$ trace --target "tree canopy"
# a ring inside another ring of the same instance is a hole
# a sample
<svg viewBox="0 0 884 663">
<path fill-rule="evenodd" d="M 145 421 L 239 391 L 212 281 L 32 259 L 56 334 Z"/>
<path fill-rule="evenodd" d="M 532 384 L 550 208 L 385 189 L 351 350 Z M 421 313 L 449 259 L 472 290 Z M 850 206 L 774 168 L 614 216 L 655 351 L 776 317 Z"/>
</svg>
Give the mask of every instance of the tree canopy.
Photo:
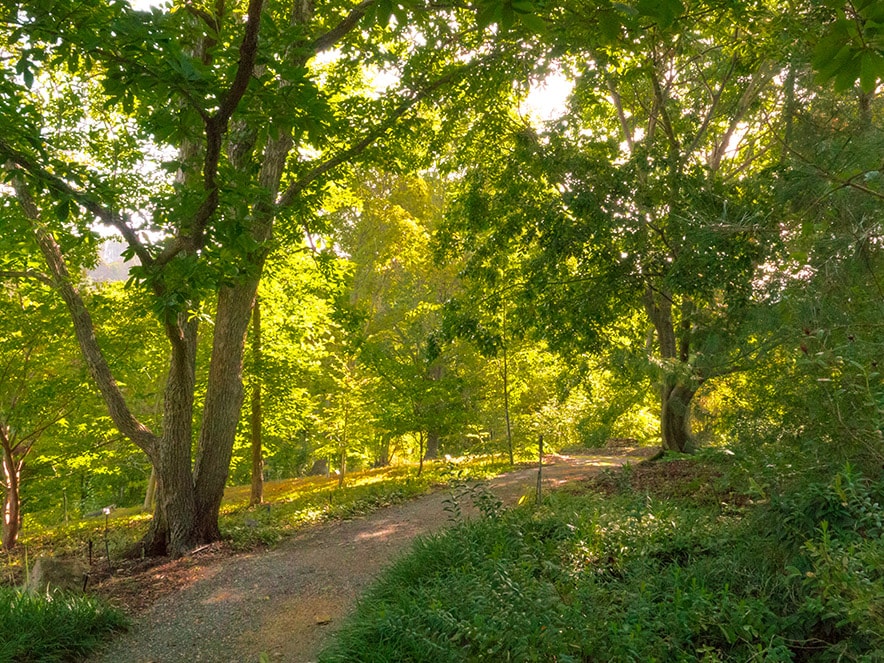
<svg viewBox="0 0 884 663">
<path fill-rule="evenodd" d="M 178 0 L 142 12 L 123 0 L 23 2 L 0 9 L 0 224 L 0 272 L 4 296 L 3 364 L 26 382 L 5 381 L 4 392 L 35 395 L 26 418 L 23 398 L 6 398 L 1 406 L 7 493 L 36 432 L 65 417 L 46 393 L 63 393 L 94 414 L 96 392 L 107 414 L 92 419 L 107 453 L 131 457 L 126 483 L 155 478 L 159 493 L 145 550 L 178 555 L 221 536 L 217 514 L 225 485 L 232 480 L 303 473 L 318 461 L 345 466 L 468 451 L 507 452 L 511 462 L 543 432 L 563 441 L 603 443 L 607 437 L 648 439 L 654 400 L 663 448 L 688 452 L 719 426 L 707 422 L 736 384 L 773 367 L 816 374 L 815 387 L 842 410 L 850 393 L 864 445 L 873 445 L 879 381 L 873 361 L 882 295 L 879 79 L 883 70 L 879 3 L 684 0 L 607 2 L 477 0 L 465 3 L 408 1 Z M 111 234 L 124 243 L 129 277 L 125 287 L 90 280 L 102 242 Z M 544 122 L 527 109 L 538 88 L 556 78 L 566 83 L 558 109 Z M 54 356 L 46 374 L 22 369 L 39 352 Z M 81 359 L 73 360 L 63 330 L 72 330 Z M 78 371 L 89 371 L 93 387 L 82 388 Z M 826 392 L 835 373 L 844 386 Z"/>
</svg>

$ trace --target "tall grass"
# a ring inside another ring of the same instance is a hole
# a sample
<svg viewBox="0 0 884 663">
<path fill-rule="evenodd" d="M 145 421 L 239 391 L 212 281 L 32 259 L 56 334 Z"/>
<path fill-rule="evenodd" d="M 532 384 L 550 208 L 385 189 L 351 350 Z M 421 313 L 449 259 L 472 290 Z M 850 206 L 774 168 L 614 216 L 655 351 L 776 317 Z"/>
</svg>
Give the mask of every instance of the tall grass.
<svg viewBox="0 0 884 663">
<path fill-rule="evenodd" d="M 80 660 L 94 650 L 111 632 L 126 627 L 126 619 L 121 613 L 93 598 L 59 593 L 36 595 L 8 588 L 0 588 L 0 661 L 12 663 L 28 663 L 33 662 L 50 663 Z"/>
</svg>

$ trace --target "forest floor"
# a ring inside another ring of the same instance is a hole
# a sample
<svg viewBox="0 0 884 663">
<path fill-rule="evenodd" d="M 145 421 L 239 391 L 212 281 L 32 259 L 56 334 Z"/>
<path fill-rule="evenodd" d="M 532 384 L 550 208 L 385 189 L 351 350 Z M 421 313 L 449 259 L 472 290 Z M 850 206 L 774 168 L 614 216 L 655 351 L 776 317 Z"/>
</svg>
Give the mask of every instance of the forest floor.
<svg viewBox="0 0 884 663">
<path fill-rule="evenodd" d="M 177 663 L 181 661 L 256 663 L 260 660 L 294 663 L 315 661 L 321 648 L 378 573 L 409 547 L 415 538 L 450 526 L 451 489 L 443 489 L 412 501 L 384 508 L 363 517 L 308 527 L 270 550 L 236 554 L 222 543 L 204 549 L 188 557 L 158 565 L 120 568 L 96 590 L 131 615 L 134 623 L 130 631 L 117 637 L 90 660 L 96 663 Z M 545 458 L 543 485 L 545 491 L 571 481 L 584 479 L 655 453 L 656 449 L 619 449 L 583 455 L 552 455 Z M 485 483 L 505 505 L 515 504 L 523 495 L 532 495 L 536 487 L 537 467 L 503 474 Z M 475 510 L 462 504 L 465 516 Z"/>
</svg>

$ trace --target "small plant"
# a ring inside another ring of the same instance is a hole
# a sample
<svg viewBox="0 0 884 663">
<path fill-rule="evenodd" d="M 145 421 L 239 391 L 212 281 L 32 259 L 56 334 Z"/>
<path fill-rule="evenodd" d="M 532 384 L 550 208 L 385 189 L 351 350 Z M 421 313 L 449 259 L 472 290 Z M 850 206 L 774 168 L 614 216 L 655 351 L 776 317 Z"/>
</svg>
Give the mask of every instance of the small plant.
<svg viewBox="0 0 884 663">
<path fill-rule="evenodd" d="M 462 522 L 464 518 L 462 504 L 466 499 L 485 518 L 496 518 L 503 512 L 503 503 L 489 488 L 486 482 L 469 482 L 458 479 L 452 483 L 449 497 L 444 500 L 444 511 L 449 514 L 449 521 L 454 522 Z"/>
</svg>

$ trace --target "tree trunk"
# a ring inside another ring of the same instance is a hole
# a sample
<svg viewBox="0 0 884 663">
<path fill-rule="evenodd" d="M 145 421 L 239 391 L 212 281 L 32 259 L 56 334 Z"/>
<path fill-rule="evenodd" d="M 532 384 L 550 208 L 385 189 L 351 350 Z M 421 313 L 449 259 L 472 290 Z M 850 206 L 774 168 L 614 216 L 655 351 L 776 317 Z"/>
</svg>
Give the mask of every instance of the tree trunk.
<svg viewBox="0 0 884 663">
<path fill-rule="evenodd" d="M 252 342 L 253 364 L 253 380 L 251 398 L 251 452 L 252 462 L 250 504 L 254 506 L 263 503 L 263 480 L 262 427 L 262 412 L 261 408 L 262 388 L 262 378 L 261 374 L 262 364 L 261 331 L 260 301 L 256 295 L 252 313 Z"/>
<path fill-rule="evenodd" d="M 664 449 L 683 453 L 692 451 L 690 423 L 690 405 L 696 390 L 685 386 L 676 384 L 664 388 L 662 398 L 661 419 L 662 445 Z"/>
<path fill-rule="evenodd" d="M 186 321 L 186 314 L 181 313 L 176 324 L 167 324 L 167 334 L 172 344 L 172 353 L 164 396 L 163 437 L 151 457 L 156 473 L 157 484 L 154 517 L 148 534 L 144 541 L 145 548 L 155 555 L 167 554 L 178 557 L 206 541 L 195 528 L 196 504 L 191 467 L 191 456 L 193 429 L 192 423 L 194 402 L 197 325 L 196 320 Z"/>
<path fill-rule="evenodd" d="M 157 477 L 155 468 L 152 466 L 143 504 L 143 510 L 146 511 L 151 509 L 155 506 L 156 496 Z"/>
<path fill-rule="evenodd" d="M 681 338 L 676 337 L 672 316 L 672 300 L 669 294 L 664 292 L 656 292 L 648 288 L 644 296 L 645 309 L 656 331 L 661 358 L 665 360 L 676 361 L 687 364 L 690 356 L 692 303 L 687 299 L 682 303 Z M 691 450 L 690 417 L 690 405 L 697 388 L 679 383 L 671 374 L 664 374 L 660 381 L 661 411 L 661 428 L 662 448 L 682 453 Z M 671 371 L 672 367 L 667 367 L 663 371 Z"/>
<path fill-rule="evenodd" d="M 437 430 L 431 430 L 427 432 L 426 443 L 426 451 L 423 458 L 426 460 L 433 460 L 438 458 L 439 452 L 440 436 Z"/>
<path fill-rule="evenodd" d="M 20 480 L 21 462 L 16 460 L 13 454 L 3 448 L 3 472 L 5 493 L 4 498 L 3 512 L 2 545 L 4 550 L 10 550 L 16 545 L 21 523 Z"/>
<path fill-rule="evenodd" d="M 506 428 L 507 447 L 509 462 L 510 465 L 514 465 L 514 456 L 511 427 L 509 403 L 508 359 L 506 345 L 504 345 L 503 352 L 503 387 L 504 405 Z"/>
<path fill-rule="evenodd" d="M 196 514 L 195 531 L 199 539 L 211 542 L 220 538 L 218 515 L 228 475 L 234 441 L 243 401 L 242 368 L 246 334 L 259 278 L 258 273 L 254 277 L 221 289 L 219 295 L 207 389 L 193 478 L 196 501 Z"/>
<path fill-rule="evenodd" d="M 339 454 L 339 462 L 338 485 L 338 489 L 342 488 L 345 479 L 345 475 L 347 470 L 346 463 L 347 456 L 347 452 L 346 448 L 341 448 Z"/>
<path fill-rule="evenodd" d="M 504 306 L 502 317 L 503 357 L 503 364 L 502 368 L 504 407 L 508 456 L 510 466 L 514 465 L 514 455 L 512 439 L 511 424 L 509 402 L 509 378 L 508 351 L 506 335 L 506 309 Z"/>
<path fill-rule="evenodd" d="M 378 443 L 376 456 L 373 465 L 376 468 L 385 467 L 389 465 L 390 461 L 390 435 L 385 433 L 377 436 Z"/>
</svg>

